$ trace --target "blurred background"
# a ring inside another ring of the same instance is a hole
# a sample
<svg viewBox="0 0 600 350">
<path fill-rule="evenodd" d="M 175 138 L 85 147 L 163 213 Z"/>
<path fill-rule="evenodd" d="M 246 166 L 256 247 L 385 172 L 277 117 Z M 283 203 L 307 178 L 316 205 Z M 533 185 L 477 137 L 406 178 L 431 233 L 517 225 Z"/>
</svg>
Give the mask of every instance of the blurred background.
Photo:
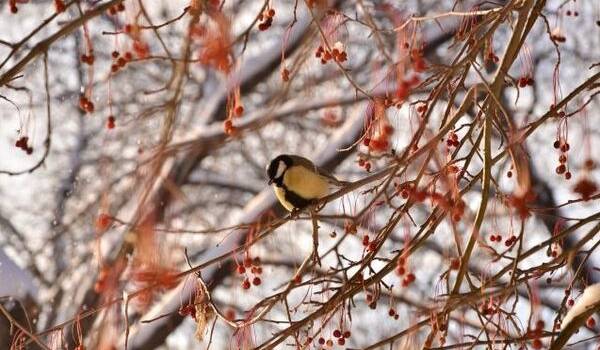
<svg viewBox="0 0 600 350">
<path fill-rule="evenodd" d="M 22 341 L 29 347 L 111 349 L 128 349 L 255 348 L 393 348 L 548 347 L 554 324 L 586 285 L 598 281 L 598 178 L 599 120 L 600 6 L 597 1 L 324 1 L 217 1 L 209 0 L 41 1 L 0 0 L 0 295 L 2 304 L 0 347 L 18 349 Z M 320 266 L 311 258 L 314 224 L 307 212 L 292 219 L 277 202 L 268 185 L 264 166 L 281 153 L 301 154 L 346 181 L 358 181 L 376 173 L 382 175 L 348 189 L 317 214 Z M 571 348 L 594 348 L 596 328 L 588 323 Z M 481 174 L 487 154 L 493 157 L 488 191 L 482 192 Z M 483 221 L 475 223 L 483 201 L 487 204 Z M 475 245 L 472 254 L 463 256 L 468 241 Z M 309 264 L 298 279 L 295 273 L 304 261 Z M 490 136 L 485 136 L 485 120 L 490 120 Z"/>
</svg>

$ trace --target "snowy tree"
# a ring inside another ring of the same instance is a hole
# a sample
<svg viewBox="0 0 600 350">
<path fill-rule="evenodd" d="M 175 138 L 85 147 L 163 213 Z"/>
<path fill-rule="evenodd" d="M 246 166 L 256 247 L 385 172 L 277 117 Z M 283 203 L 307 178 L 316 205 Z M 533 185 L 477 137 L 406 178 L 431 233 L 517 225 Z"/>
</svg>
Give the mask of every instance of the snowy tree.
<svg viewBox="0 0 600 350">
<path fill-rule="evenodd" d="M 600 5 L 596 0 L 418 1 L 374 1 L 64 0 L 42 1 L 0 0 L 0 212 L 0 341 L 13 349 L 123 349 L 186 348 L 285 349 L 377 348 L 408 349 L 597 347 L 595 313 L 600 305 L 586 286 L 600 282 L 597 267 L 600 223 L 598 176 L 600 65 Z M 264 169 L 272 158 L 285 153 L 302 155 L 343 181 L 344 185 L 299 212 L 288 213 L 276 200 Z"/>
</svg>

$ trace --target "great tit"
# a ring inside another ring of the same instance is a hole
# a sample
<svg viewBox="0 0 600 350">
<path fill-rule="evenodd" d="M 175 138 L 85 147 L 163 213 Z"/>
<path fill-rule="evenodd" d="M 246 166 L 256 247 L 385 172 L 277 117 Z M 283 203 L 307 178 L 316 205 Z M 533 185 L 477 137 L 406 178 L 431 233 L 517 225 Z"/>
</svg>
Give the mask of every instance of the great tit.
<svg viewBox="0 0 600 350">
<path fill-rule="evenodd" d="M 267 173 L 269 180 L 269 184 L 272 185 L 276 196 L 282 205 L 290 212 L 301 209 L 328 195 L 332 187 L 341 187 L 346 183 L 339 180 L 327 172 L 319 168 L 309 160 L 303 157 L 295 155 L 282 154 L 273 159 L 267 167 Z"/>
</svg>

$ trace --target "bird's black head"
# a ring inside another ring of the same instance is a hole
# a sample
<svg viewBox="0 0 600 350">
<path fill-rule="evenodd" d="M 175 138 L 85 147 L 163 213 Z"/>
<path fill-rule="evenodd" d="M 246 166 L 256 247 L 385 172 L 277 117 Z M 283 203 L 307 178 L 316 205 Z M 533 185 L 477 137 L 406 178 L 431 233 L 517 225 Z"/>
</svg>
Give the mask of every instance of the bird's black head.
<svg viewBox="0 0 600 350">
<path fill-rule="evenodd" d="M 271 161 L 267 167 L 267 173 L 269 180 L 269 184 L 274 183 L 281 187 L 285 171 L 293 164 L 292 158 L 288 155 L 279 155 Z"/>
</svg>

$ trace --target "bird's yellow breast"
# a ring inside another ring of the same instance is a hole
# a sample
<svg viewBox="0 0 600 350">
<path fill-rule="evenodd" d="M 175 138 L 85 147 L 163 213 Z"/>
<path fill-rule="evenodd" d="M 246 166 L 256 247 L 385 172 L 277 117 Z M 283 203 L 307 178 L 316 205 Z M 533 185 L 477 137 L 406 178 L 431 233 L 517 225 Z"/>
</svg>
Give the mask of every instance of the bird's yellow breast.
<svg viewBox="0 0 600 350">
<path fill-rule="evenodd" d="M 302 166 L 293 166 L 288 168 L 284 175 L 283 182 L 286 187 L 298 195 L 308 200 L 320 198 L 326 196 L 329 192 L 329 183 L 320 175 Z"/>
<path fill-rule="evenodd" d="M 329 194 L 330 185 L 326 179 L 318 174 L 302 166 L 293 166 L 287 169 L 283 177 L 283 184 L 288 192 L 292 192 L 296 195 L 308 201 L 321 198 Z M 272 185 L 277 198 L 284 207 L 289 211 L 294 211 L 295 205 L 286 200 L 286 189 Z"/>
</svg>

